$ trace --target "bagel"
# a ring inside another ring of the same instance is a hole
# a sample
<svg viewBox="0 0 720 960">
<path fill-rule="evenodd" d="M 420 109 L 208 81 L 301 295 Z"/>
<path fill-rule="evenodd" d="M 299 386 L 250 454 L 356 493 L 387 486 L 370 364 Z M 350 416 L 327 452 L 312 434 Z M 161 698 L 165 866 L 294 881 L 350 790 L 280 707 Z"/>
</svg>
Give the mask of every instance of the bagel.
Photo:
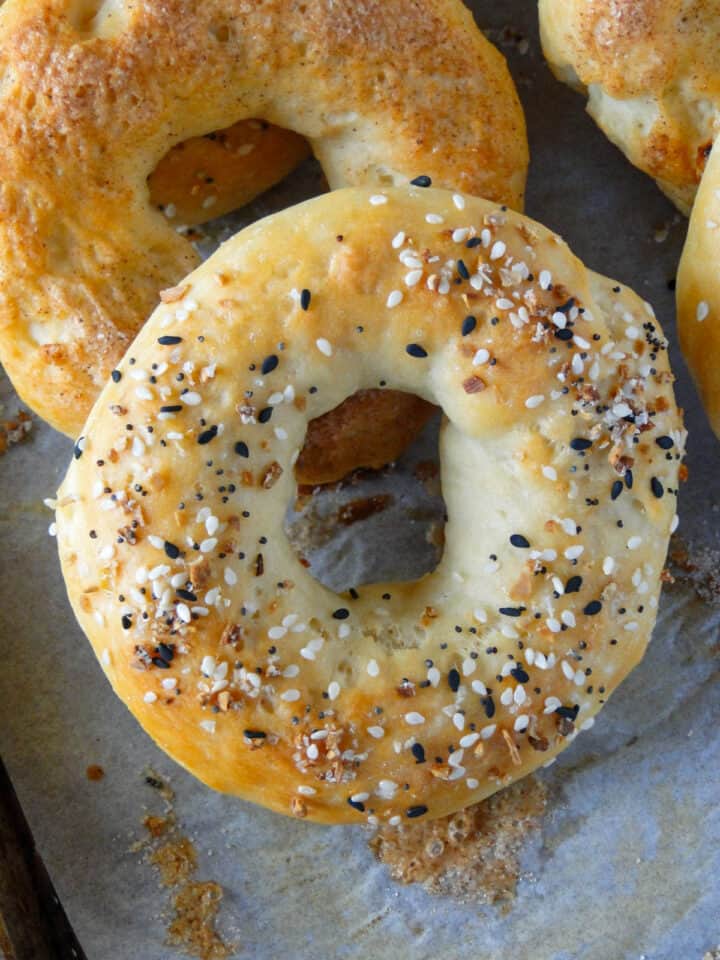
<svg viewBox="0 0 720 960">
<path fill-rule="evenodd" d="M 484 39 L 461 0 L 256 0 L 210 0 L 200 5 L 184 0 L 91 3 L 67 0 L 7 0 L 0 11 L 0 280 L 0 359 L 23 399 L 56 428 L 76 438 L 100 389 L 157 302 L 158 290 L 173 287 L 199 262 L 194 249 L 151 204 L 146 178 L 174 145 L 254 116 L 307 137 L 331 186 L 401 184 L 422 175 L 444 185 L 521 206 L 528 153 L 522 111 L 502 55 Z"/>
<path fill-rule="evenodd" d="M 224 129 L 177 144 L 161 160 L 148 179 L 151 205 L 161 209 L 168 221 L 187 226 L 194 226 L 229 213 L 249 203 L 259 195 L 288 176 L 310 153 L 308 143 L 297 134 L 251 118 Z"/>
<path fill-rule="evenodd" d="M 709 421 L 716 435 L 720 438 L 720 371 L 717 358 L 720 348 L 720 282 L 718 275 L 720 256 L 720 149 L 714 149 L 711 154 L 692 211 L 688 232 L 677 275 L 677 327 L 681 348 L 700 393 Z"/>
<path fill-rule="evenodd" d="M 689 212 L 718 126 L 720 106 L 720 72 L 717 65 L 717 41 L 720 29 L 720 9 L 704 0 L 635 0 L 619 3 L 614 0 L 539 0 L 541 39 L 545 55 L 556 77 L 588 95 L 588 111 L 609 139 L 618 146 L 633 164 L 654 178 L 662 190 L 686 216 Z"/>
<path fill-rule="evenodd" d="M 674 520 L 684 433 L 674 398 L 665 340 L 649 306 L 625 288 L 586 270 L 557 236 L 534 222 L 481 200 L 436 189 L 341 190 L 278 214 L 244 230 L 186 279 L 184 300 L 159 306 L 97 400 L 58 496 L 56 519 L 61 562 L 72 606 L 116 692 L 158 744 L 208 785 L 280 811 L 327 823 L 438 816 L 466 807 L 550 760 L 584 728 L 643 653 L 654 623 L 664 558 Z M 362 586 L 339 596 L 318 583 L 293 552 L 282 526 L 293 492 L 292 466 L 310 421 L 370 386 L 416 394 L 444 410 L 440 447 L 442 488 L 447 510 L 444 556 L 435 571 L 416 582 Z"/>
</svg>

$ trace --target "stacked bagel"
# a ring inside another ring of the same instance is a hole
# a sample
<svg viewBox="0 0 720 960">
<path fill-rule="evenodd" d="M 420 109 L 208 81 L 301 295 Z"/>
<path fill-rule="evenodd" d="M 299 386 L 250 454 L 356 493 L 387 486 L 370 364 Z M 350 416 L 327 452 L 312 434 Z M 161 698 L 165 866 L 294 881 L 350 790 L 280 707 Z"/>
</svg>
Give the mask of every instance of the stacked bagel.
<svg viewBox="0 0 720 960">
<path fill-rule="evenodd" d="M 57 498 L 57 529 L 63 573 L 74 610 L 116 692 L 162 748 L 209 785 L 282 812 L 320 822 L 396 823 L 454 812 L 545 764 L 583 731 L 645 650 L 655 620 L 665 551 L 673 528 L 685 435 L 673 393 L 666 341 L 651 307 L 626 288 L 585 268 L 555 234 L 520 214 L 528 155 L 522 113 L 507 67 L 458 0 L 207 2 L 199 9 L 185 0 L 90 7 L 65 0 L 7 0 L 0 10 L 0 271 L 0 358 L 27 403 L 75 440 L 71 466 Z M 444 556 L 438 569 L 416 583 L 360 585 L 339 596 L 315 581 L 287 542 L 282 520 L 297 483 L 332 482 L 358 466 L 378 467 L 394 459 L 438 407 L 443 413 L 439 456 L 447 515 Z M 312 149 L 332 191 L 243 230 L 203 264 L 178 229 L 232 209 L 285 175 Z"/>
</svg>

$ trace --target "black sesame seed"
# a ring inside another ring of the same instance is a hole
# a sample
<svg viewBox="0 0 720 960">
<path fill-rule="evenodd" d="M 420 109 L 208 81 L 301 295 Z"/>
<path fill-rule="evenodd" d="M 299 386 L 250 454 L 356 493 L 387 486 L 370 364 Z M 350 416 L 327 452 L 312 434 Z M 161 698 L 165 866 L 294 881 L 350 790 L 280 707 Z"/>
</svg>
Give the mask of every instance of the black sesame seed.
<svg viewBox="0 0 720 960">
<path fill-rule="evenodd" d="M 365 804 L 359 801 L 354 801 L 350 796 L 347 800 L 349 805 L 360 812 L 365 812 Z"/>
<path fill-rule="evenodd" d="M 332 615 L 334 619 L 341 620 L 347 619 L 350 615 L 349 611 L 345 608 L 340 608 L 335 610 Z"/>
<path fill-rule="evenodd" d="M 191 602 L 197 602 L 197 596 L 192 591 L 182 588 L 178 588 L 176 592 L 179 597 L 184 600 Z"/>
<path fill-rule="evenodd" d="M 526 683 L 529 679 L 529 675 L 522 666 L 519 665 L 510 671 L 511 676 L 512 676 L 520 683 Z"/>
<path fill-rule="evenodd" d="M 657 499 L 662 498 L 664 494 L 664 489 L 663 485 L 660 480 L 656 477 L 651 477 L 651 488 L 652 492 Z"/>
<path fill-rule="evenodd" d="M 523 536 L 519 534 L 514 534 L 509 537 L 511 545 L 517 548 L 521 548 L 525 549 L 530 547 L 530 542 Z"/>
<path fill-rule="evenodd" d="M 477 322 L 476 317 L 472 315 L 467 315 L 463 321 L 461 329 L 461 333 L 463 337 L 469 335 L 476 328 Z"/>
<path fill-rule="evenodd" d="M 235 444 L 234 449 L 235 453 L 240 456 L 244 458 L 249 458 L 249 450 L 247 444 L 241 441 L 240 441 Z"/>
<path fill-rule="evenodd" d="M 198 444 L 205 445 L 211 442 L 217 435 L 218 431 L 218 427 L 214 425 L 209 428 L 201 433 L 198 437 Z"/>
<path fill-rule="evenodd" d="M 578 437 L 571 440 L 570 445 L 571 449 L 578 451 L 583 451 L 589 449 L 592 445 L 592 441 L 586 438 L 582 438 Z"/>
<path fill-rule="evenodd" d="M 573 336 L 572 330 L 565 328 L 557 329 L 554 334 L 555 338 L 556 338 L 562 341 L 570 341 Z"/>
<path fill-rule="evenodd" d="M 406 352 L 412 357 L 421 359 L 422 358 L 426 358 L 428 355 L 426 350 L 420 345 L 415 343 L 411 343 L 406 346 Z"/>
<path fill-rule="evenodd" d="M 173 413 L 180 412 L 183 408 L 181 404 L 174 404 L 170 405 L 164 405 L 160 407 L 160 413 Z"/>
<path fill-rule="evenodd" d="M 73 453 L 75 459 L 78 460 L 80 459 L 83 453 L 82 442 L 85 439 L 82 435 L 78 440 L 74 446 Z"/>
<path fill-rule="evenodd" d="M 418 187 L 427 188 L 432 185 L 432 180 L 429 176 L 425 175 L 420 175 L 410 181 L 411 185 L 418 186 Z"/>
<path fill-rule="evenodd" d="M 632 489 L 633 485 L 633 474 L 631 469 L 627 469 L 625 473 L 625 484 L 628 489 Z"/>
<path fill-rule="evenodd" d="M 265 358 L 261 366 L 261 373 L 265 375 L 269 374 L 277 368 L 279 361 L 277 355 L 270 355 Z"/>
<path fill-rule="evenodd" d="M 122 626 L 124 630 L 129 630 L 132 625 L 132 620 L 130 616 L 126 614 L 122 616 L 121 621 Z"/>
<path fill-rule="evenodd" d="M 163 659 L 169 662 L 173 660 L 174 656 L 174 647 L 171 645 L 163 643 L 158 643 L 158 650 L 159 654 L 163 657 Z"/>
<path fill-rule="evenodd" d="M 461 277 L 466 280 L 470 278 L 470 273 L 466 265 L 462 259 L 457 260 L 457 266 L 458 272 Z"/>
<path fill-rule="evenodd" d="M 623 484 L 621 480 L 616 480 L 613 484 L 611 488 L 611 499 L 614 501 L 619 497 L 623 490 Z"/>
<path fill-rule="evenodd" d="M 471 249 L 476 247 L 480 245 L 482 241 L 480 237 L 472 237 L 465 244 L 466 248 Z"/>
<path fill-rule="evenodd" d="M 556 709 L 554 713 L 573 722 L 574 722 L 577 717 L 579 710 L 579 705 L 575 705 L 571 707 L 561 706 Z"/>
<path fill-rule="evenodd" d="M 482 699 L 482 703 L 485 714 L 488 719 L 492 718 L 495 714 L 495 706 L 493 698 L 490 694 Z"/>
<path fill-rule="evenodd" d="M 150 658 L 153 665 L 160 669 L 170 669 L 170 665 L 164 660 L 160 657 L 156 657 Z"/>
<path fill-rule="evenodd" d="M 167 556 L 171 559 L 177 559 L 180 555 L 180 549 L 174 544 L 166 540 L 164 544 L 164 549 Z"/>
<path fill-rule="evenodd" d="M 425 805 L 418 805 L 407 808 L 406 812 L 406 816 L 411 819 L 420 817 L 424 815 L 428 812 L 428 807 Z"/>
<path fill-rule="evenodd" d="M 602 607 L 602 603 L 597 600 L 593 600 L 584 607 L 583 613 L 589 616 L 593 616 L 597 614 L 601 611 Z"/>
<path fill-rule="evenodd" d="M 426 759 L 424 747 L 419 743 L 412 744 L 411 751 L 417 764 L 420 764 L 426 762 Z"/>
<path fill-rule="evenodd" d="M 453 668 L 448 672 L 448 684 L 452 692 L 456 692 L 459 688 L 460 684 L 460 675 L 457 669 Z"/>
<path fill-rule="evenodd" d="M 251 740 L 260 739 L 264 739 L 268 735 L 263 731 L 245 729 L 244 732 L 244 737 Z"/>
<path fill-rule="evenodd" d="M 181 343 L 183 338 L 179 336 L 168 335 L 164 335 L 158 338 L 158 343 L 164 346 L 175 345 Z"/>
<path fill-rule="evenodd" d="M 272 418 L 273 408 L 271 407 L 267 407 L 260 411 L 258 417 L 258 421 L 263 424 L 268 422 Z"/>
<path fill-rule="evenodd" d="M 656 443 L 660 448 L 664 450 L 668 450 L 672 448 L 674 444 L 674 442 L 671 437 L 667 436 L 662 436 L 656 439 Z"/>
<path fill-rule="evenodd" d="M 117 383 L 121 380 L 122 376 L 122 373 L 118 370 L 113 370 L 111 374 L 111 379 L 112 377 L 113 382 Z"/>
<path fill-rule="evenodd" d="M 301 291 L 300 300 L 300 305 L 303 311 L 307 311 L 309 308 L 311 300 L 311 293 L 309 289 L 306 288 Z"/>
<path fill-rule="evenodd" d="M 523 606 L 517 607 L 503 607 L 499 608 L 499 614 L 510 617 L 520 617 L 527 608 Z"/>
<path fill-rule="evenodd" d="M 582 585 L 582 578 L 579 576 L 572 576 L 567 582 L 565 589 L 566 594 L 574 593 L 579 591 Z"/>
</svg>

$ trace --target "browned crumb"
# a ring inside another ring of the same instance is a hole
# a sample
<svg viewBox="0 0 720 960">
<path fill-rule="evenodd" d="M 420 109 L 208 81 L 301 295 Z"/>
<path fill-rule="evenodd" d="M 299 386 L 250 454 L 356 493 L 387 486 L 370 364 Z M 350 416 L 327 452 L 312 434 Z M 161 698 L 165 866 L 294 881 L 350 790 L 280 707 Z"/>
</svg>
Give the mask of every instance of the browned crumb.
<svg viewBox="0 0 720 960">
<path fill-rule="evenodd" d="M 143 819 L 143 824 L 152 838 L 157 838 L 168 832 L 174 825 L 174 818 L 156 815 L 146 815 Z"/>
<path fill-rule="evenodd" d="M 205 960 L 224 960 L 233 954 L 235 947 L 225 943 L 215 929 L 215 920 L 223 895 L 222 887 L 213 882 L 187 883 L 178 892 L 174 900 L 175 916 L 168 929 L 167 944 L 178 948 L 189 955 Z"/>
<path fill-rule="evenodd" d="M 707 547 L 697 548 L 691 556 L 687 547 L 679 536 L 672 537 L 669 553 L 669 561 L 670 573 L 676 582 L 691 585 L 700 601 L 714 605 L 720 602 L 720 557 L 717 551 Z"/>
<path fill-rule="evenodd" d="M 702 960 L 720 960 L 720 944 L 718 947 L 705 953 Z"/>
<path fill-rule="evenodd" d="M 167 887 L 175 886 L 186 881 L 197 867 L 197 856 L 194 846 L 187 837 L 182 836 L 171 840 L 156 849 L 150 857 L 150 862 L 159 869 L 162 883 Z"/>
<path fill-rule="evenodd" d="M 430 893 L 487 903 L 510 900 L 514 895 L 520 870 L 519 855 L 526 840 L 538 827 L 546 806 L 547 790 L 535 777 L 529 776 L 486 800 L 456 814 L 433 821 L 405 823 L 396 828 L 382 827 L 371 839 L 370 846 L 378 859 L 387 865 L 393 878 L 402 883 L 420 883 Z"/>
<path fill-rule="evenodd" d="M 103 779 L 105 774 L 104 770 L 101 766 L 93 764 L 88 766 L 86 770 L 86 776 L 89 781 L 97 782 Z"/>
<path fill-rule="evenodd" d="M 27 438 L 32 429 L 33 423 L 31 416 L 27 413 L 20 410 L 14 418 L 0 422 L 0 455 L 4 454 L 11 446 L 19 443 Z"/>
</svg>

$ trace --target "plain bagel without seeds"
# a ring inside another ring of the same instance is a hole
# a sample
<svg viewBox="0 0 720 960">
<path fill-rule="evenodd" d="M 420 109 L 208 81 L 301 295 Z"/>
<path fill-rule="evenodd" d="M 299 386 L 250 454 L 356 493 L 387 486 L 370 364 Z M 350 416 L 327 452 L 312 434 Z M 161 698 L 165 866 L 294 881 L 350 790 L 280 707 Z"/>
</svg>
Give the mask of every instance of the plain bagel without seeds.
<svg viewBox="0 0 720 960">
<path fill-rule="evenodd" d="M 484 201 L 443 191 L 399 188 L 378 191 L 344 190 L 306 203 L 245 229 L 188 278 L 183 300 L 159 306 L 99 397 L 58 497 L 57 528 L 63 570 L 74 610 L 115 690 L 159 745 L 206 783 L 281 812 L 329 823 L 438 816 L 465 807 L 547 762 L 585 728 L 644 651 L 654 624 L 664 559 L 675 516 L 679 466 L 685 435 L 674 398 L 665 340 L 650 307 L 630 291 L 585 269 L 558 237 L 540 225 Z M 318 584 L 294 553 L 282 528 L 286 506 L 294 494 L 293 466 L 309 423 L 361 389 L 380 385 L 424 397 L 444 410 L 440 447 L 442 486 L 448 517 L 443 559 L 435 571 L 417 582 L 361 586 L 341 596 Z"/>
<path fill-rule="evenodd" d="M 0 113 L 0 359 L 23 399 L 54 426 L 76 438 L 99 391 L 157 301 L 159 290 L 175 286 L 200 260 L 190 245 L 150 203 L 147 178 L 174 145 L 249 117 L 258 117 L 307 137 L 331 186 L 404 184 L 422 174 L 437 183 L 521 207 L 527 163 L 523 113 L 502 55 L 482 36 L 461 0 L 257 0 L 210 0 L 200 5 L 184 0 L 90 3 L 85 0 L 7 0 L 0 11 Z"/>
</svg>

